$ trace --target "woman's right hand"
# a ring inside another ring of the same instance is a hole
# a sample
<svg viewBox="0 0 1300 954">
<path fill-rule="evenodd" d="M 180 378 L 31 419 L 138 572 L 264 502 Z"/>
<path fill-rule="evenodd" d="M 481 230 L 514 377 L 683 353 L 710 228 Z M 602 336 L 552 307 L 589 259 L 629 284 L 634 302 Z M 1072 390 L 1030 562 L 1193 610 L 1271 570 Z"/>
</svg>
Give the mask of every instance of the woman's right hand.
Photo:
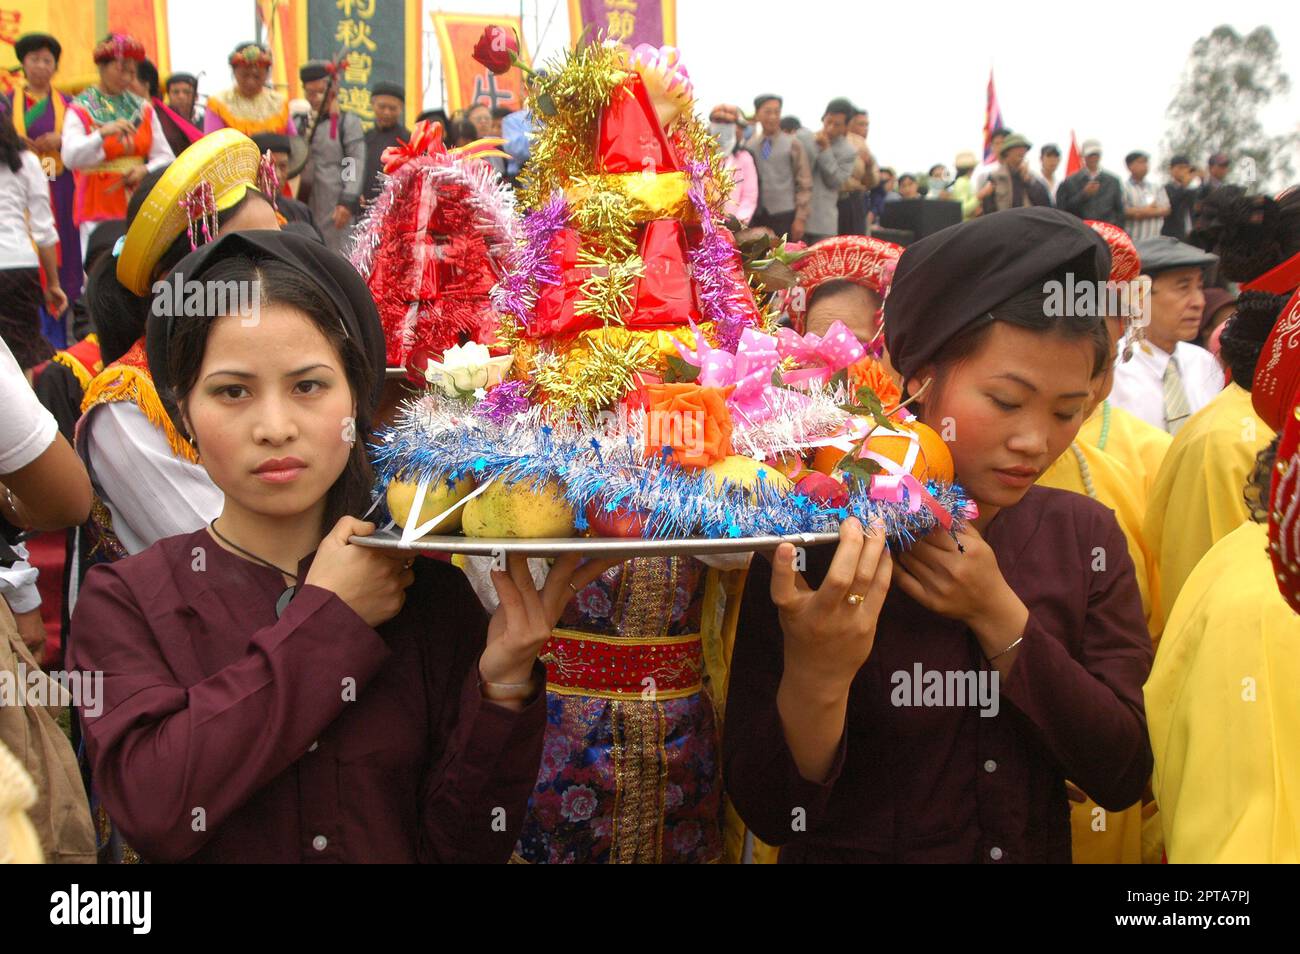
<svg viewBox="0 0 1300 954">
<path fill-rule="evenodd" d="M 404 603 L 407 589 L 415 577 L 410 567 L 413 556 L 405 551 L 360 546 L 348 542 L 351 535 L 368 536 L 376 530 L 376 524 L 345 515 L 335 525 L 319 546 L 304 584 L 332 591 L 371 627 L 376 627 L 397 615 Z"/>
<path fill-rule="evenodd" d="M 102 125 L 98 128 L 102 138 L 107 138 L 111 136 L 125 136 L 133 134 L 135 130 L 134 125 L 127 120 L 123 119 L 118 119 Z"/>
<path fill-rule="evenodd" d="M 784 638 L 785 672 L 806 686 L 815 685 L 834 694 L 847 693 L 848 687 L 872 651 L 879 614 L 889 587 L 892 571 L 892 560 L 886 544 L 883 522 L 874 519 L 869 535 L 857 519 L 851 517 L 840 525 L 840 542 L 821 586 L 814 591 L 792 565 L 797 551 L 791 544 L 781 544 L 774 556 L 770 595 L 777 608 Z"/>
</svg>

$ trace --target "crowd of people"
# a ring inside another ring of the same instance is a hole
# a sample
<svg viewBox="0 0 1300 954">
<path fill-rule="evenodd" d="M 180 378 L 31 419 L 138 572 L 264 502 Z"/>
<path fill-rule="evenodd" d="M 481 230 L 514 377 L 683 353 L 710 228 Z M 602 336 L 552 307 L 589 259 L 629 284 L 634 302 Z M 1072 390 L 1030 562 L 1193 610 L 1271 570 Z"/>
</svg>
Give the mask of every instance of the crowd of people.
<svg viewBox="0 0 1300 954">
<path fill-rule="evenodd" d="M 879 355 L 918 418 L 949 441 L 957 478 L 979 511 L 966 527 L 891 553 L 877 527 L 846 519 L 838 547 L 753 559 L 730 605 L 725 700 L 673 739 L 628 719 L 617 746 L 677 749 L 692 775 L 642 813 L 653 820 L 630 860 L 913 861 L 1300 861 L 1291 728 L 1297 684 L 1296 562 L 1267 526 L 1292 516 L 1278 486 L 1292 464 L 1300 355 L 1290 338 L 1300 306 L 1300 191 L 1269 197 L 1229 183 L 1230 157 L 1171 157 L 1165 185 L 1153 183 L 1147 153 L 1129 152 L 1125 180 L 1102 168 L 1100 143 L 1084 141 L 1079 171 L 1063 177 L 1060 150 L 1008 129 L 994 130 L 983 161 L 967 150 L 921 174 L 881 166 L 869 145 L 869 114 L 845 97 L 829 100 L 816 132 L 783 112 L 779 94 L 709 110 L 708 125 L 734 181 L 726 213 L 785 245 L 807 297 L 774 298 L 798 332 L 823 335 L 837 320 Z M 17 39 L 22 78 L 0 108 L 0 587 L 1 674 L 60 668 L 104 677 L 102 698 L 79 700 L 70 738 L 43 708 L 0 704 L 0 859 L 42 856 L 54 861 L 574 861 L 564 841 L 614 839 L 574 783 L 550 817 L 538 808 L 537 773 L 583 757 L 552 746 L 542 652 L 570 602 L 612 568 L 563 557 L 540 584 L 518 556 L 477 589 L 457 565 L 348 543 L 373 531 L 368 437 L 386 413 L 384 336 L 370 288 L 344 253 L 385 187 L 385 153 L 412 140 L 401 85 L 375 83 L 370 128 L 336 102 L 338 64 L 305 62 L 300 104 L 270 85 L 268 47 L 243 43 L 230 54 L 231 86 L 203 96 L 192 73 L 160 77 L 135 39 L 114 32 L 94 49 L 98 81 L 69 97 L 56 88 L 61 43 L 45 33 Z M 524 183 L 538 117 L 479 103 L 456 115 L 427 110 L 418 122 L 510 183 Z M 195 322 L 156 306 L 154 287 L 173 278 L 259 284 L 259 321 L 226 313 Z M 913 669 L 994 677 L 1003 711 L 896 701 L 892 677 Z M 951 202 L 953 225 L 923 236 L 890 226 L 889 205 Z M 1135 289 L 1132 302 L 1052 314 L 1052 286 Z M 25 544 L 59 530 L 63 581 L 43 583 Z M 13 738 L 41 739 L 15 756 Z"/>
</svg>

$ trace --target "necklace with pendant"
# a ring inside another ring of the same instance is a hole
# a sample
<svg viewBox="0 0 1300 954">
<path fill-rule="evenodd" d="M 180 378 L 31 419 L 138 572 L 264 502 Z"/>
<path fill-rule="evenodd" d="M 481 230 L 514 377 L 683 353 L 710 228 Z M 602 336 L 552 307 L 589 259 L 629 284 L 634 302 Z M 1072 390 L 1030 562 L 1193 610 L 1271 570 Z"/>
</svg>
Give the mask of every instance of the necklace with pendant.
<svg viewBox="0 0 1300 954">
<path fill-rule="evenodd" d="M 215 536 L 229 547 L 250 559 L 268 568 L 273 569 L 294 580 L 294 584 L 287 587 L 276 601 L 275 611 L 277 619 L 281 617 L 295 594 L 298 581 L 298 575 L 288 571 L 235 544 L 218 531 L 215 526 L 216 517 L 209 524 L 209 528 Z"/>
</svg>

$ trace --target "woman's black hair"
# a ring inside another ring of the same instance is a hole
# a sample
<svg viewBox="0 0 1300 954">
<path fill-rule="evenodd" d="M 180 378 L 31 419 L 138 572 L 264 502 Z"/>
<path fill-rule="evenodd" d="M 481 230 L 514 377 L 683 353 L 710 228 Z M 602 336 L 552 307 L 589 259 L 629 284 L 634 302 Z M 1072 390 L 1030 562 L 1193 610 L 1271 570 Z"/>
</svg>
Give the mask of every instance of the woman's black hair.
<svg viewBox="0 0 1300 954">
<path fill-rule="evenodd" d="M 85 300 L 92 324 L 99 338 L 103 363 L 107 365 L 127 352 L 144 334 L 152 296 L 138 296 L 121 284 L 116 275 L 117 257 L 109 254 L 96 263 L 88 274 L 85 292 Z M 182 233 L 166 249 L 155 266 L 154 276 L 167 274 L 191 250 L 188 234 Z M 149 193 L 166 170 L 165 166 L 146 175 L 128 202 L 127 219 L 128 228 L 135 218 Z M 251 195 L 266 199 L 251 187 L 234 206 L 220 213 L 221 219 L 236 212 Z"/>
<path fill-rule="evenodd" d="M 361 515 L 370 507 L 373 474 L 366 451 L 375 414 L 373 368 L 359 340 L 346 334 L 344 322 L 332 299 L 303 271 L 272 257 L 239 255 L 215 264 L 202 275 L 204 283 L 235 283 L 260 289 L 260 307 L 283 305 L 304 313 L 336 348 L 356 404 L 354 440 L 346 468 L 329 490 L 321 530 L 326 532 L 342 515 Z M 214 315 L 194 320 L 177 320 L 168 339 L 168 377 L 172 384 L 170 393 L 163 397 L 183 412 L 188 396 L 196 384 L 213 323 Z"/>
<path fill-rule="evenodd" d="M 16 174 L 20 171 L 22 163 L 21 154 L 27 147 L 24 141 L 19 137 L 13 124 L 10 112 L 0 104 L 0 163 L 9 167 L 10 171 Z"/>
<path fill-rule="evenodd" d="M 1248 282 L 1300 252 L 1300 187 L 1292 187 L 1278 196 L 1249 194 L 1239 186 L 1221 186 L 1208 194 L 1197 206 L 1191 240 L 1201 247 L 1220 256 L 1219 273 L 1221 278 L 1237 282 Z"/>
<path fill-rule="evenodd" d="M 828 301 L 847 294 L 856 292 L 869 293 L 869 289 L 849 279 L 832 279 L 817 286 L 808 298 L 807 311 L 810 312 L 816 303 Z"/>
<path fill-rule="evenodd" d="M 137 76 L 146 86 L 151 99 L 161 98 L 159 82 L 159 75 L 156 65 L 150 60 L 146 58 L 137 63 Z"/>
<path fill-rule="evenodd" d="M 1237 300 L 1235 314 L 1226 322 L 1220 336 L 1220 356 L 1231 372 L 1233 382 L 1249 392 L 1252 388 L 1254 373 L 1261 353 L 1279 315 L 1289 297 L 1257 291 L 1241 292 Z"/>
<path fill-rule="evenodd" d="M 952 369 L 978 352 L 991 332 L 995 322 L 1002 322 L 1040 334 L 1056 336 L 1067 341 L 1088 341 L 1094 346 L 1094 358 L 1090 378 L 1096 378 L 1108 369 L 1114 357 L 1108 330 L 1103 317 L 1050 316 L 1047 304 L 1049 293 L 1045 287 L 1055 281 L 1065 285 L 1066 273 L 1063 269 L 1024 289 L 993 308 L 946 342 L 931 360 L 936 371 L 929 390 L 917 403 L 923 405 L 927 397 L 940 393 L 947 376 Z"/>
<path fill-rule="evenodd" d="M 1256 461 L 1244 487 L 1244 498 L 1251 520 L 1259 524 L 1267 524 L 1269 515 L 1269 504 L 1271 484 L 1276 461 L 1280 435 L 1276 435 L 1256 456 Z"/>
</svg>

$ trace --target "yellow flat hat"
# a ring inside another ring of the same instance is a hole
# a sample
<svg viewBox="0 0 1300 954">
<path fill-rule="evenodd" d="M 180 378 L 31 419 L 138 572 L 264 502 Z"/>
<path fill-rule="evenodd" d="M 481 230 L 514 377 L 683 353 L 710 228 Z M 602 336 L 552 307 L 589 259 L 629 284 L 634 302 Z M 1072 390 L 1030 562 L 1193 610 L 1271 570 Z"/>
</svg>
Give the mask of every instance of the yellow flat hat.
<svg viewBox="0 0 1300 954">
<path fill-rule="evenodd" d="M 116 268 L 117 279 L 134 294 L 144 296 L 151 287 L 153 271 L 164 252 L 188 228 L 189 218 L 181 204 L 186 195 L 204 180 L 212 184 L 218 212 L 228 209 L 243 199 L 249 187 L 255 187 L 260 157 L 257 147 L 250 138 L 231 128 L 224 128 L 200 139 L 186 149 L 166 170 L 145 199 L 127 232 Z"/>
</svg>

